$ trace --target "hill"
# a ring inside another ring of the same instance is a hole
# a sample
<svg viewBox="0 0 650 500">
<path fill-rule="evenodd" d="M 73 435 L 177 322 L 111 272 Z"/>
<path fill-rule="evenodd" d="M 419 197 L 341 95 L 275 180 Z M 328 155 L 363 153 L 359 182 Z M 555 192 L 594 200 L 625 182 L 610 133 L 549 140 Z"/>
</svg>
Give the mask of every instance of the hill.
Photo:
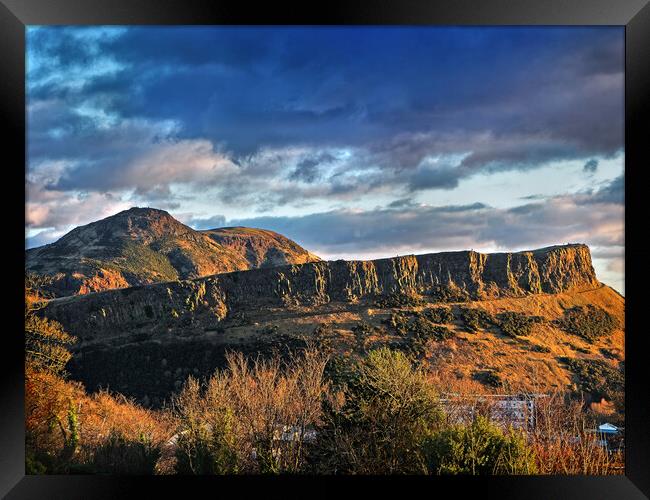
<svg viewBox="0 0 650 500">
<path fill-rule="evenodd" d="M 246 227 L 226 227 L 201 231 L 217 243 L 228 248 L 242 257 L 249 263 L 250 269 L 257 268 L 275 267 L 290 264 L 300 264 L 321 261 L 319 257 L 307 251 L 293 241 L 273 231 Z"/>
<path fill-rule="evenodd" d="M 405 351 L 429 368 L 430 377 L 441 379 L 450 391 L 471 392 L 508 390 L 538 392 L 560 389 L 584 392 L 602 412 L 622 411 L 622 369 L 624 358 L 624 297 L 597 281 L 586 245 L 566 245 L 519 253 L 483 254 L 475 252 L 451 252 L 366 261 L 319 262 L 221 274 L 205 278 L 131 288 L 53 300 L 42 313 L 61 322 L 73 334 L 80 338 L 70 371 L 91 388 L 105 386 L 157 406 L 183 383 L 187 375 L 206 376 L 223 363 L 226 350 L 265 354 L 313 342 L 344 359 L 360 355 L 370 349 L 385 345 Z"/>
<path fill-rule="evenodd" d="M 176 220 L 166 211 L 149 208 L 132 208 L 107 218 L 74 229 L 54 243 L 28 250 L 26 254 L 26 271 L 52 277 L 47 289 L 56 296 L 83 294 L 117 288 L 122 288 L 152 283 L 196 278 L 225 272 L 284 264 L 311 262 L 321 260 L 286 237 L 270 231 L 247 228 L 229 228 L 197 231 Z"/>
</svg>

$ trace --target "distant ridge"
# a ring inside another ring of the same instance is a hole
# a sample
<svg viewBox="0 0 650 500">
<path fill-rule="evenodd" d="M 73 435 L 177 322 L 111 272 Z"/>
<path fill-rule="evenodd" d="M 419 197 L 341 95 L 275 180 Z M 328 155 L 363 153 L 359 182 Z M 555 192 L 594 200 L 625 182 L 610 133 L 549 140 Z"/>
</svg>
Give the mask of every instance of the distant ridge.
<svg viewBox="0 0 650 500">
<path fill-rule="evenodd" d="M 79 317 L 69 326 L 75 334 L 80 334 L 86 323 L 93 333 L 102 328 L 128 330 L 123 318 L 143 323 L 153 322 L 162 317 L 168 318 L 168 311 L 173 309 L 182 317 L 187 312 L 188 318 L 205 315 L 217 322 L 230 314 L 263 307 L 309 306 L 326 304 L 333 301 L 351 302 L 396 294 L 417 294 L 444 301 L 455 297 L 459 300 L 480 300 L 548 293 L 552 294 L 596 289 L 601 286 L 593 269 L 589 248 L 581 243 L 523 252 L 484 254 L 473 251 L 462 251 L 406 256 L 366 261 L 327 261 L 227 273 L 186 281 L 164 283 L 94 294 L 84 297 L 71 297 L 51 302 L 47 314 L 54 319 Z M 100 319 L 92 313 L 98 310 L 105 311 Z M 194 304 L 189 310 L 186 304 Z"/>
<path fill-rule="evenodd" d="M 181 279 L 190 279 L 225 272 L 278 265 L 309 262 L 321 260 L 284 236 L 270 231 L 248 228 L 226 228 L 198 231 L 181 223 L 164 210 L 135 207 L 98 221 L 74 229 L 54 243 L 26 250 L 26 271 L 52 277 L 48 290 L 58 297 Z"/>
</svg>

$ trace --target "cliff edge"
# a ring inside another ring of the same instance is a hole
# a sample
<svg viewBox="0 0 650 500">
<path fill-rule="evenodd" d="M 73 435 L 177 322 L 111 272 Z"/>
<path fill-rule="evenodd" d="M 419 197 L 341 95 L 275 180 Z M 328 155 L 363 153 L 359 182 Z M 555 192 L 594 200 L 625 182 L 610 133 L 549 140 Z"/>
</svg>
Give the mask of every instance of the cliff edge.
<svg viewBox="0 0 650 500">
<path fill-rule="evenodd" d="M 583 244 L 570 244 L 520 252 L 484 254 L 473 251 L 465 251 L 405 256 L 368 261 L 325 261 L 233 272 L 190 280 L 153 284 L 52 300 L 43 311 L 44 315 L 61 322 L 70 333 L 84 339 L 99 336 L 127 335 L 133 330 L 172 331 L 200 322 L 207 328 L 218 325 L 226 317 L 252 309 L 322 305 L 331 302 L 354 302 L 399 294 L 428 296 L 433 301 L 483 300 L 506 297 L 521 297 L 532 294 L 550 294 L 588 290 L 600 286 L 593 269 L 589 248 Z"/>
</svg>

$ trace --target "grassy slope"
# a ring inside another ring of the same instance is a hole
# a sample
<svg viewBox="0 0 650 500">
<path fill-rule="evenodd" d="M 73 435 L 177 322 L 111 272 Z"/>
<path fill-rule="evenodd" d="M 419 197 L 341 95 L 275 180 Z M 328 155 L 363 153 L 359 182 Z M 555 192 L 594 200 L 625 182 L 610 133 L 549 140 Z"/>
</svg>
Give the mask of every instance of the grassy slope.
<svg viewBox="0 0 650 500">
<path fill-rule="evenodd" d="M 598 289 L 574 294 L 540 295 L 449 305 L 482 308 L 494 314 L 505 311 L 513 311 L 542 316 L 548 320 L 555 320 L 561 317 L 564 309 L 579 305 L 592 304 L 601 307 L 617 318 L 621 326 L 611 336 L 590 344 L 579 337 L 565 332 L 548 322 L 534 326 L 532 333 L 526 338 L 511 339 L 494 328 L 468 334 L 460 321 L 448 326 L 454 332 L 450 339 L 431 343 L 428 355 L 432 376 L 444 380 L 451 390 L 455 387 L 483 392 L 484 386 L 472 378 L 476 371 L 493 370 L 514 390 L 542 391 L 570 386 L 578 380 L 558 358 L 595 358 L 606 361 L 614 368 L 619 362 L 603 355 L 600 349 L 605 349 L 624 360 L 624 298 L 607 286 Z M 334 343 L 340 352 L 351 353 L 354 343 L 353 327 L 363 320 L 383 330 L 369 339 L 369 347 L 398 339 L 382 322 L 393 310 L 350 305 L 330 305 L 316 309 L 302 309 L 291 312 L 279 311 L 271 315 L 264 313 L 249 316 L 253 325 L 227 328 L 219 342 L 235 344 L 245 342 L 276 325 L 278 331 L 291 336 L 309 336 L 321 322 L 330 325 Z M 432 304 L 411 309 L 416 310 L 441 306 Z M 541 346 L 543 352 L 536 350 L 533 346 Z"/>
</svg>

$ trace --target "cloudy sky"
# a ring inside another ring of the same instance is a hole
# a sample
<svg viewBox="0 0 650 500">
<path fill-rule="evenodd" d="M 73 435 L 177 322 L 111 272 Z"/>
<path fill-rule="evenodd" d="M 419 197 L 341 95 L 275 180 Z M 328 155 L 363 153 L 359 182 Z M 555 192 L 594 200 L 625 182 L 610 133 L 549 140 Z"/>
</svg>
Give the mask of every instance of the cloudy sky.
<svg viewBox="0 0 650 500">
<path fill-rule="evenodd" d="M 624 108 L 624 32 L 622 27 L 511 28 L 361 27 L 330 28 L 154 27 L 29 27 L 27 34 L 28 147 L 26 245 L 32 247 L 56 240 L 70 229 L 134 206 L 160 207 L 196 229 L 240 225 L 278 230 L 324 258 L 368 258 L 471 248 L 482 251 L 519 250 L 570 242 L 589 243 L 599 278 L 624 293 Z"/>
</svg>

